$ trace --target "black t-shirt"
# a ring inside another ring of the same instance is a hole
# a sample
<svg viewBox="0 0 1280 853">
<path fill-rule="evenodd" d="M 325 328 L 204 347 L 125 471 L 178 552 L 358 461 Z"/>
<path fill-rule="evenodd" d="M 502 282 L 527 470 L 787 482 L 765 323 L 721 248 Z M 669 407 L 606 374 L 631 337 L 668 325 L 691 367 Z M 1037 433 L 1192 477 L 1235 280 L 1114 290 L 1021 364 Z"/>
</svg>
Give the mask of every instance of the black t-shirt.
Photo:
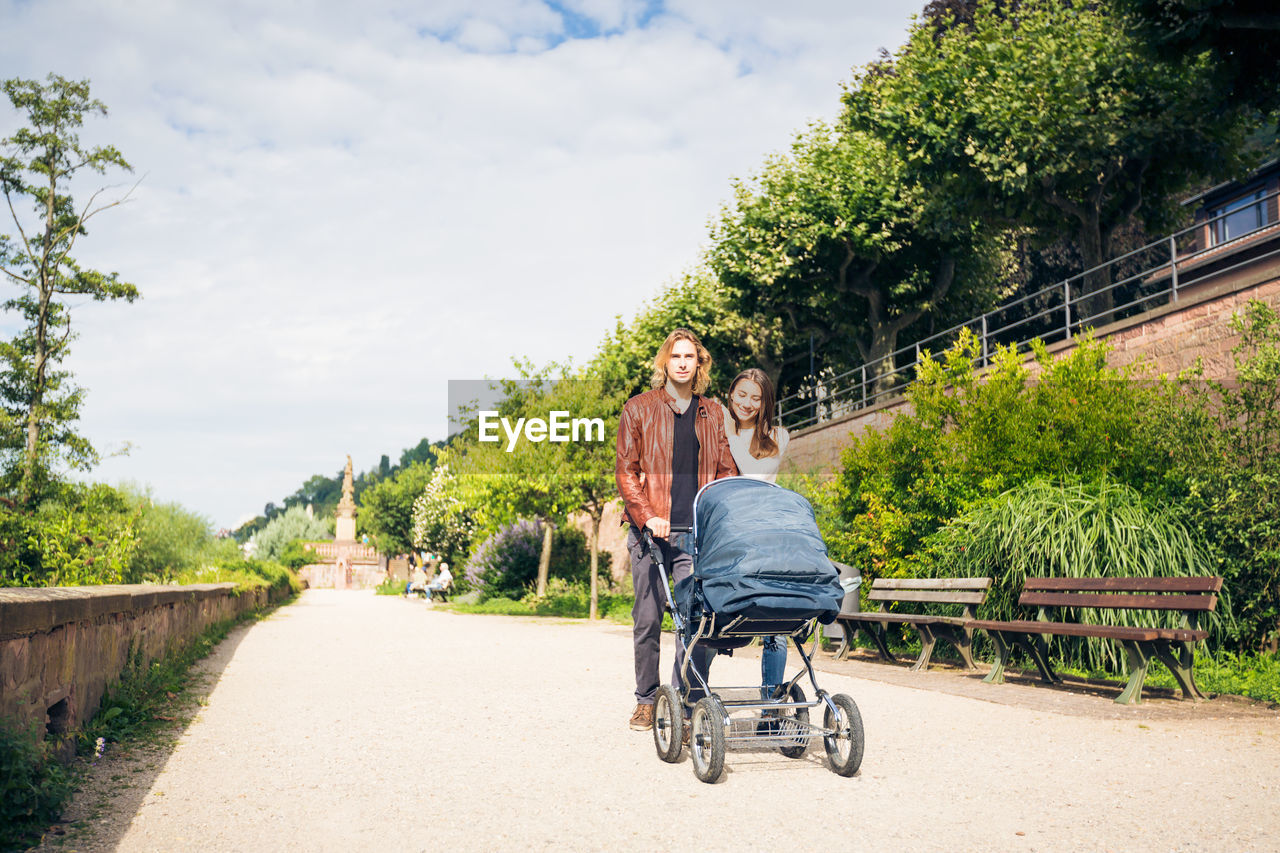
<svg viewBox="0 0 1280 853">
<path fill-rule="evenodd" d="M 688 407 L 683 414 L 674 413 L 670 523 L 673 528 L 691 528 L 693 521 L 693 503 L 698 487 L 698 461 L 700 448 L 695 429 L 696 420 L 699 412 L 699 397 L 694 394 Z"/>
</svg>

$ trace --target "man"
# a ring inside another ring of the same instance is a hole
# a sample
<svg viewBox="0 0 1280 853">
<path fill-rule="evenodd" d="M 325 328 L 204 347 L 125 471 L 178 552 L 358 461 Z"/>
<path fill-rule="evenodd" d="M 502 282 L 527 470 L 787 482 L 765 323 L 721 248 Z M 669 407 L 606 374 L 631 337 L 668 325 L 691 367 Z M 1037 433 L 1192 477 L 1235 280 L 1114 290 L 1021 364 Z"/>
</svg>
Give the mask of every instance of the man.
<svg viewBox="0 0 1280 853">
<path fill-rule="evenodd" d="M 719 403 L 701 396 L 709 381 L 711 357 L 693 332 L 682 328 L 671 332 L 655 357 L 651 391 L 635 396 L 624 405 L 617 436 L 616 481 L 632 526 L 628 539 L 635 596 L 633 638 L 637 704 L 628 725 L 641 732 L 653 728 L 653 705 L 659 682 L 660 633 L 665 601 L 661 578 L 651 558 L 642 552 L 638 528 L 649 528 L 672 580 L 680 580 L 692 572 L 692 556 L 682 542 L 689 537 L 671 533 L 693 526 L 693 499 L 699 488 L 712 480 L 737 474 L 724 429 L 724 415 Z M 711 653 L 699 648 L 692 663 L 705 676 Z M 681 660 L 677 657 L 673 682 L 678 682 Z"/>
<path fill-rule="evenodd" d="M 447 562 L 442 562 L 438 571 L 432 582 L 425 587 L 425 592 L 428 602 L 433 601 L 433 595 L 436 593 L 447 593 L 452 583 L 453 577 Z"/>
</svg>

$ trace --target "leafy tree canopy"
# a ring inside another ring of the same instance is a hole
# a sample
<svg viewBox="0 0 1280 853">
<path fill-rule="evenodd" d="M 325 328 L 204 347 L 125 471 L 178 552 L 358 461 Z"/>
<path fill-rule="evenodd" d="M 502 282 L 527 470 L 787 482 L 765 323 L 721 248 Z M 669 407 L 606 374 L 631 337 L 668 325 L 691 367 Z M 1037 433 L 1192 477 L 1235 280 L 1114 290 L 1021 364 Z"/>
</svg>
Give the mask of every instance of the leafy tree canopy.
<svg viewBox="0 0 1280 853">
<path fill-rule="evenodd" d="M 1113 234 L 1135 215 L 1153 229 L 1166 229 L 1178 215 L 1175 194 L 1203 176 L 1237 170 L 1246 126 L 1241 112 L 1222 113 L 1209 59 L 1203 53 L 1157 58 L 1111 6 L 1080 0 L 1027 0 L 1003 5 L 981 0 L 964 26 L 917 25 L 903 48 L 889 61 L 867 70 L 846 93 L 848 124 L 890 142 L 906 158 L 932 177 L 931 192 L 965 204 L 981 216 L 1013 226 L 1032 226 L 1048 241 L 1065 231 L 1074 235 L 1087 267 L 1098 266 L 1109 256 Z M 1110 283 L 1104 274 L 1086 279 L 1086 290 L 1098 291 Z"/>
<path fill-rule="evenodd" d="M 980 220 L 965 216 L 928 185 L 913 164 L 871 132 L 817 124 L 797 138 L 789 155 L 772 156 L 754 180 L 736 182 L 734 202 L 724 208 L 713 230 L 709 261 L 743 316 L 778 318 L 781 334 L 795 347 L 812 339 L 841 369 L 885 358 L 897 348 L 898 336 L 927 314 L 939 311 L 943 303 L 988 306 L 1000 292 L 992 285 L 1002 257 L 999 248 Z M 880 364 L 878 373 L 892 371 L 892 365 Z M 861 108 L 853 101 L 845 112 Z"/>
</svg>

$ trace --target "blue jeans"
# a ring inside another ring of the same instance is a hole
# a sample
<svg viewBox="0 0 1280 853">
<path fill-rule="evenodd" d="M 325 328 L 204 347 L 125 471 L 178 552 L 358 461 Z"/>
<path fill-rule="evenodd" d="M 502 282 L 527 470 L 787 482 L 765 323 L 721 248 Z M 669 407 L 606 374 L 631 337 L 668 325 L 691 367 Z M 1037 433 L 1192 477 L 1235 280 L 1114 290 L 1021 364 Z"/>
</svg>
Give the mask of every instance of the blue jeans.
<svg viewBox="0 0 1280 853">
<path fill-rule="evenodd" d="M 762 698 L 770 698 L 772 689 L 784 681 L 788 639 L 787 635 L 775 635 L 764 638 L 761 667 L 762 679 Z"/>
</svg>

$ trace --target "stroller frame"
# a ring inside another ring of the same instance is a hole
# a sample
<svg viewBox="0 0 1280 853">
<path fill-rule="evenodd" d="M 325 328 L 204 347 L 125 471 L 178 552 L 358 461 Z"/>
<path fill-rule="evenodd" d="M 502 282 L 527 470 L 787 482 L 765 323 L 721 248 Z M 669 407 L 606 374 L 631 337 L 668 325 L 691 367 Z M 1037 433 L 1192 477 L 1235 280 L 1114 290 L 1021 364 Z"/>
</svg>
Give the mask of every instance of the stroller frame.
<svg viewBox="0 0 1280 853">
<path fill-rule="evenodd" d="M 689 644 L 685 646 L 686 623 L 675 602 L 671 579 L 650 530 L 641 527 L 642 549 L 657 565 L 673 625 L 678 654 L 682 656 L 678 688 L 662 684 L 655 699 L 653 737 L 659 757 L 670 763 L 678 761 L 683 747 L 684 726 L 691 726 L 689 745 L 696 777 L 705 782 L 715 782 L 723 772 L 725 750 L 729 745 L 742 748 L 777 748 L 786 757 L 801 758 L 814 740 L 823 740 L 829 767 L 841 777 L 856 774 L 863 755 L 863 725 L 856 704 L 846 694 L 831 695 L 819 687 L 811 659 L 817 648 L 816 618 L 759 618 L 703 612 L 693 628 Z M 694 651 L 704 645 L 726 655 L 754 638 L 786 635 L 804 663 L 791 678 L 776 686 L 767 697 L 761 684 L 713 688 L 692 663 Z M 694 498 L 692 537 L 695 561 L 698 547 L 697 503 L 707 488 L 736 478 L 723 478 L 704 485 Z M 726 698 L 724 691 L 755 692 L 759 699 Z M 807 674 L 815 699 L 808 700 L 799 682 Z M 822 709 L 823 725 L 811 724 L 808 711 Z M 812 634 L 813 642 L 807 651 L 803 641 Z M 747 712 L 750 716 L 730 717 Z"/>
</svg>

